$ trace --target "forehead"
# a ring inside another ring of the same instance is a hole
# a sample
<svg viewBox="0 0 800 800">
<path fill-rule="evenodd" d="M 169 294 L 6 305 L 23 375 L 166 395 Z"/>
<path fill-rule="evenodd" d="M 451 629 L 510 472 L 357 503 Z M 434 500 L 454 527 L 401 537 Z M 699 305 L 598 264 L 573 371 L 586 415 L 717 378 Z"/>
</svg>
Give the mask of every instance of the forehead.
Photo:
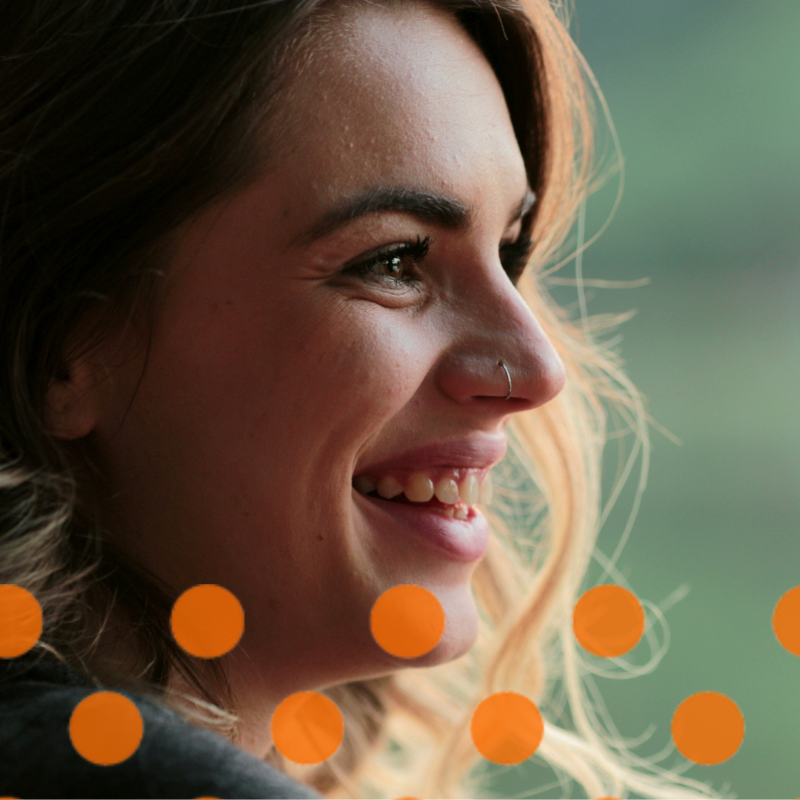
<svg viewBox="0 0 800 800">
<path fill-rule="evenodd" d="M 366 185 L 400 183 L 432 190 L 443 190 L 478 206 L 485 191 L 520 196 L 526 187 L 526 172 L 499 82 L 477 44 L 448 12 L 428 3 L 379 4 L 356 2 L 324 14 L 306 44 L 284 98 L 280 165 L 296 170 L 297 181 L 307 178 L 321 204 Z"/>
</svg>

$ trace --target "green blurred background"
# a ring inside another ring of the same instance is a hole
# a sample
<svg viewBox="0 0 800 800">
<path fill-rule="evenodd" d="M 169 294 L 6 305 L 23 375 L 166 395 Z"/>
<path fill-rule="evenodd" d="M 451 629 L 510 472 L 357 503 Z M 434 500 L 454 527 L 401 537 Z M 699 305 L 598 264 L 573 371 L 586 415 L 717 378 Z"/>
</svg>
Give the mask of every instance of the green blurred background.
<svg viewBox="0 0 800 800">
<path fill-rule="evenodd" d="M 623 199 L 608 230 L 585 252 L 582 268 L 585 279 L 635 280 L 649 276 L 650 284 L 638 288 L 585 290 L 589 314 L 639 310 L 621 329 L 620 349 L 631 379 L 647 397 L 651 416 L 684 443 L 679 446 L 651 427 L 652 450 L 648 482 L 634 526 L 616 565 L 637 596 L 658 604 L 685 585 L 689 592 L 665 612 L 670 636 L 669 648 L 654 672 L 625 680 L 594 678 L 621 735 L 635 738 L 654 726 L 651 738 L 634 751 L 646 757 L 669 746 L 671 716 L 681 700 L 698 691 L 719 691 L 737 702 L 747 725 L 743 744 L 733 757 L 716 766 L 692 765 L 683 773 L 737 798 L 800 798 L 800 659 L 781 647 L 772 631 L 772 612 L 783 593 L 800 584 L 800 90 L 800 1 L 788 0 L 576 0 L 573 32 L 607 99 L 626 163 Z M 494 788 L 501 797 L 586 797 L 575 783 L 563 790 L 534 759 L 496 779 Z M 633 505 L 639 470 L 638 462 L 598 541 L 605 556 L 613 555 Z M 609 211 L 618 184 L 614 179 L 588 203 L 586 234 L 596 233 Z M 624 658 L 636 664 L 645 664 L 651 653 L 644 641 Z M 576 288 L 559 286 L 556 297 L 578 309 Z M 675 751 L 662 765 L 688 763 Z M 558 274 L 574 278 L 574 261 Z M 595 563 L 589 576 L 598 581 L 603 570 Z"/>
</svg>

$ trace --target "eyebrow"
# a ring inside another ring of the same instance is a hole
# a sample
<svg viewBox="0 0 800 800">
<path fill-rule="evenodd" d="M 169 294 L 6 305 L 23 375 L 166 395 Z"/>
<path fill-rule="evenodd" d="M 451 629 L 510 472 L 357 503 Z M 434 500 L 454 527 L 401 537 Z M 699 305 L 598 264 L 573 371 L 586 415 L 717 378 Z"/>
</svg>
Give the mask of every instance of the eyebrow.
<svg viewBox="0 0 800 800">
<path fill-rule="evenodd" d="M 421 220 L 452 231 L 463 231 L 471 225 L 474 217 L 473 210 L 454 197 L 429 192 L 406 186 L 391 186 L 368 189 L 331 208 L 308 229 L 295 238 L 293 243 L 307 245 L 333 232 L 360 217 L 371 214 L 390 211 L 408 213 Z M 535 194 L 528 188 L 525 194 L 515 207 L 509 220 L 509 226 L 527 214 L 535 202 Z"/>
</svg>

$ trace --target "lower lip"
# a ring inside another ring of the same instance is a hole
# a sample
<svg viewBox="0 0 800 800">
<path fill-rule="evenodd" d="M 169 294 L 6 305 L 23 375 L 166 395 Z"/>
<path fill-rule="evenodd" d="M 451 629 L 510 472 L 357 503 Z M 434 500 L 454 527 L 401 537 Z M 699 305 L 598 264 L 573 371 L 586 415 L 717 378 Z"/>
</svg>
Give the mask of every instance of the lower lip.
<svg viewBox="0 0 800 800">
<path fill-rule="evenodd" d="M 433 545 L 442 553 L 453 559 L 463 561 L 474 561 L 484 556 L 489 544 L 490 530 L 487 520 L 477 509 L 470 508 L 468 520 L 460 520 L 446 516 L 430 507 L 389 501 L 360 494 L 354 490 L 356 494 L 381 516 L 377 527 L 405 536 L 410 533 Z"/>
</svg>

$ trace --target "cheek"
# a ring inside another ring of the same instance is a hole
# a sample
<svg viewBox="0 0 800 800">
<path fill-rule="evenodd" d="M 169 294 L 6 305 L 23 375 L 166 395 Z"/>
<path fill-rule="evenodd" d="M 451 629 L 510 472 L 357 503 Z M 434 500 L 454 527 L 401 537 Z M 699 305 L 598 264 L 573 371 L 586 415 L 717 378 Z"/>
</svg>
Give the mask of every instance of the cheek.
<svg viewBox="0 0 800 800">
<path fill-rule="evenodd" d="M 348 420 L 351 425 L 362 428 L 379 425 L 405 405 L 415 394 L 428 368 L 424 342 L 418 330 L 404 319 L 403 312 L 385 309 L 373 303 L 358 301 L 346 303 L 334 313 L 323 314 L 315 320 L 314 328 L 300 349 L 303 358 L 290 370 L 295 376 L 296 384 L 308 386 L 308 407 L 326 415 L 329 419 Z"/>
</svg>

